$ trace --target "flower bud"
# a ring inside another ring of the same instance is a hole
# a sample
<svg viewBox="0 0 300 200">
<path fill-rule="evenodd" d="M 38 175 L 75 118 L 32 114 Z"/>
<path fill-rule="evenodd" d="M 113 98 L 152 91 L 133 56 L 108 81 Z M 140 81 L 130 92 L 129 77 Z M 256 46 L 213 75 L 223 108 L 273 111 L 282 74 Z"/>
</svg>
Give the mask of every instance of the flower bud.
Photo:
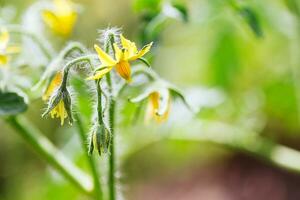
<svg viewBox="0 0 300 200">
<path fill-rule="evenodd" d="M 89 154 L 91 155 L 93 153 L 95 146 L 100 156 L 103 154 L 101 153 L 106 153 L 108 152 L 108 148 L 110 143 L 111 135 L 110 131 L 103 125 L 96 124 L 93 128 L 91 133 L 89 145 Z"/>
</svg>

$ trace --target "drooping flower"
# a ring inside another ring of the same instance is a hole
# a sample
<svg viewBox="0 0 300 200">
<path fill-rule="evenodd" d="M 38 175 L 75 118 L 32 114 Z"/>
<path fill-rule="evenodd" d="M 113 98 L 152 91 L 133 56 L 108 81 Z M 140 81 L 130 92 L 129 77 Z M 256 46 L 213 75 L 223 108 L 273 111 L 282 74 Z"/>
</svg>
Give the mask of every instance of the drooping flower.
<svg viewBox="0 0 300 200">
<path fill-rule="evenodd" d="M 67 111 L 66 111 L 64 103 L 62 99 L 61 99 L 57 105 L 50 111 L 50 114 L 51 118 L 60 118 L 61 124 L 62 126 L 64 123 L 65 118 L 67 118 L 68 114 L 67 116 Z"/>
<path fill-rule="evenodd" d="M 152 42 L 146 45 L 140 50 L 138 50 L 134 42 L 132 42 L 121 35 L 120 34 L 122 48 L 120 49 L 118 45 L 115 42 L 113 45 L 115 54 L 115 58 L 113 58 L 105 52 L 97 45 L 94 46 L 95 49 L 101 62 L 101 66 L 98 68 L 101 69 L 97 71 L 94 76 L 89 77 L 88 80 L 98 79 L 102 78 L 102 77 L 113 69 L 113 67 L 116 67 L 116 70 L 122 78 L 123 78 L 128 82 L 132 81 L 131 80 L 131 71 L 130 62 L 136 60 L 140 58 L 144 55 L 151 49 L 152 43 Z"/>
<path fill-rule="evenodd" d="M 74 26 L 77 19 L 77 13 L 71 1 L 72 0 L 53 0 L 54 5 L 54 9 L 52 10 L 43 10 L 42 15 L 43 19 L 47 26 L 51 28 L 53 32 L 57 34 L 65 37 L 69 36 L 72 31 Z"/>
<path fill-rule="evenodd" d="M 160 123 L 165 122 L 168 118 L 170 110 L 170 104 L 171 100 L 169 94 L 166 98 L 166 106 L 165 110 L 161 113 L 160 114 L 159 110 L 161 106 L 161 95 L 160 93 L 155 91 L 150 94 L 148 100 L 148 106 L 146 111 L 145 120 L 147 122 L 153 119 L 158 123 Z"/>
<path fill-rule="evenodd" d="M 4 28 L 3 27 L 0 31 L 0 67 L 1 67 L 5 66 L 8 62 L 11 54 L 18 53 L 20 50 L 21 49 L 17 46 L 10 45 L 9 47 L 9 43 L 10 37 L 8 31 Z"/>
<path fill-rule="evenodd" d="M 64 124 L 65 118 L 69 117 L 70 124 L 71 122 L 72 124 L 71 105 L 71 99 L 69 93 L 66 88 L 61 88 L 62 79 L 64 74 L 60 71 L 54 75 L 54 76 L 46 89 L 42 98 L 43 100 L 48 102 L 48 107 L 47 111 L 43 114 L 43 116 L 49 113 L 52 118 L 60 118 L 61 124 L 62 125 Z"/>
<path fill-rule="evenodd" d="M 42 98 L 44 101 L 48 101 L 49 99 L 58 88 L 61 84 L 62 83 L 62 79 L 63 75 L 61 71 L 56 73 L 47 87 L 42 97 Z"/>
</svg>

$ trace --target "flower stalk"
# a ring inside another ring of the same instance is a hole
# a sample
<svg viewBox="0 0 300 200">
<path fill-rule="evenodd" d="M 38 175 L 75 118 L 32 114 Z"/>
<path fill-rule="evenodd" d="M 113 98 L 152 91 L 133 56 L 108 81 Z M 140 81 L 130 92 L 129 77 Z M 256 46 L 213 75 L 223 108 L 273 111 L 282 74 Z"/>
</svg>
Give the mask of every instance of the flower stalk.
<svg viewBox="0 0 300 200">
<path fill-rule="evenodd" d="M 90 169 L 93 176 L 94 188 L 94 192 L 95 200 L 102 200 L 103 198 L 103 193 L 101 183 L 99 179 L 99 172 L 98 172 L 96 163 L 93 157 L 94 156 L 89 155 L 86 153 L 85 154 L 87 158 Z M 85 152 L 88 152 L 88 149 L 86 143 L 86 131 L 82 122 L 81 118 L 77 115 L 75 115 L 76 123 L 79 136 L 82 144 L 82 148 L 83 148 Z"/>
<path fill-rule="evenodd" d="M 109 185 L 109 200 L 115 200 L 116 198 L 115 178 L 115 145 L 114 147 L 115 141 L 115 111 L 116 103 L 115 99 L 113 95 L 112 81 L 111 78 L 110 73 L 106 73 L 106 79 L 109 90 L 110 97 L 109 114 L 109 126 L 111 133 L 111 139 L 109 148 L 110 152 L 109 157 L 109 179 L 108 177 Z M 105 48 L 106 53 L 109 53 L 109 45 L 110 45 L 114 52 L 114 47 L 113 45 L 115 41 L 114 36 L 115 35 L 110 35 L 109 40 L 106 45 L 106 50 Z"/>
<path fill-rule="evenodd" d="M 26 142 L 36 151 L 40 154 L 42 158 L 46 160 L 48 164 L 52 166 L 55 169 L 64 177 L 71 183 L 81 190 L 83 192 L 90 195 L 93 193 L 94 187 L 93 183 L 90 177 L 78 168 L 62 154 L 59 150 L 55 148 L 53 144 L 44 136 L 32 125 L 30 123 L 26 118 L 20 116 L 18 117 L 13 117 L 7 118 L 7 121 Z"/>
<path fill-rule="evenodd" d="M 28 31 L 18 26 L 9 26 L 5 28 L 11 33 L 20 34 L 29 37 L 34 43 L 38 45 L 41 50 L 48 60 L 51 60 L 54 54 L 53 50 L 47 46 L 45 44 L 42 40 L 42 39 L 35 35 L 35 34 Z"/>
</svg>

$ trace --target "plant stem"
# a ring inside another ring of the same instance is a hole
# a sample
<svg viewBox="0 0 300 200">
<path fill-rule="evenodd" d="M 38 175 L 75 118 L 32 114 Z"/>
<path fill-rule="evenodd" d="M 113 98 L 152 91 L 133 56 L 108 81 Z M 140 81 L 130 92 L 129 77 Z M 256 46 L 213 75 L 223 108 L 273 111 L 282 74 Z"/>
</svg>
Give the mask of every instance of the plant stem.
<svg viewBox="0 0 300 200">
<path fill-rule="evenodd" d="M 6 120 L 26 142 L 36 151 L 40 154 L 42 158 L 46 161 L 63 176 L 78 188 L 85 193 L 90 195 L 93 191 L 94 187 L 90 177 L 78 168 L 69 160 L 63 155 L 61 151 L 56 148 L 46 137 L 42 135 L 39 130 L 34 127 L 25 117 L 20 116 L 16 117 L 11 117 Z"/>
<path fill-rule="evenodd" d="M 93 178 L 94 186 L 94 191 L 95 199 L 98 200 L 102 200 L 103 198 L 103 194 L 101 184 L 99 178 L 99 174 L 97 170 L 96 163 L 92 155 L 90 157 L 88 154 L 88 149 L 86 143 L 86 132 L 83 125 L 81 118 L 76 114 L 75 115 L 76 123 L 78 131 L 77 131 L 80 137 L 81 143 L 90 167 Z"/>
<path fill-rule="evenodd" d="M 115 99 L 113 95 L 113 87 L 111 78 L 110 73 L 107 73 L 106 78 L 110 96 L 109 116 L 109 123 L 111 134 L 111 142 L 109 148 L 110 152 L 109 157 L 109 180 L 108 178 L 109 184 L 109 200 L 114 200 L 116 199 L 115 180 L 115 145 L 114 147 L 115 133 L 114 129 L 115 123 L 115 107 L 116 103 Z M 111 35 L 105 49 L 106 53 L 109 53 L 109 43 L 114 52 L 113 42 L 114 44 L 114 35 Z"/>
<path fill-rule="evenodd" d="M 115 176 L 115 149 L 114 144 L 115 136 L 114 132 L 115 120 L 115 105 L 116 103 L 114 98 L 112 94 L 112 84 L 110 75 L 109 72 L 106 76 L 107 81 L 109 88 L 110 97 L 109 116 L 109 123 L 111 134 L 111 142 L 109 148 L 110 151 L 109 158 L 109 200 L 115 200 Z"/>
<path fill-rule="evenodd" d="M 7 28 L 9 32 L 24 35 L 32 39 L 39 47 L 43 52 L 45 56 L 46 56 L 48 60 L 51 60 L 53 56 L 54 53 L 45 45 L 44 46 L 44 42 L 40 41 L 43 40 L 36 35 L 35 34 L 23 29 L 23 28 L 20 27 L 16 25 L 14 26 L 8 26 Z"/>
<path fill-rule="evenodd" d="M 114 143 L 115 137 L 114 133 L 115 117 L 115 101 L 113 98 L 111 101 L 109 112 L 110 123 L 111 135 L 112 133 L 111 139 L 111 143 L 109 147 L 110 151 L 109 160 L 109 188 L 110 200 L 115 200 L 115 150 Z"/>
</svg>

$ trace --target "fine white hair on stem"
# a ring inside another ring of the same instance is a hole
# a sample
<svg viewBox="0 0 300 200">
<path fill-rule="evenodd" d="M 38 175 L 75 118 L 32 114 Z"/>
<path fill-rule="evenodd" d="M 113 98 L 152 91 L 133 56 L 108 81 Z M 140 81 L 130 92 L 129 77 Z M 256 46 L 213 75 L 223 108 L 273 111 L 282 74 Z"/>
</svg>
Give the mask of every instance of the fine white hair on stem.
<svg viewBox="0 0 300 200">
<path fill-rule="evenodd" d="M 105 46 L 106 42 L 110 40 L 110 36 L 113 35 L 120 35 L 122 30 L 122 28 L 116 27 L 112 27 L 108 26 L 106 29 L 102 29 L 98 30 L 99 37 L 98 37 L 97 41 L 99 41 L 102 46 Z M 115 38 L 115 42 L 119 44 L 120 42 L 119 43 L 119 38 L 117 38 L 119 37 Z"/>
</svg>

